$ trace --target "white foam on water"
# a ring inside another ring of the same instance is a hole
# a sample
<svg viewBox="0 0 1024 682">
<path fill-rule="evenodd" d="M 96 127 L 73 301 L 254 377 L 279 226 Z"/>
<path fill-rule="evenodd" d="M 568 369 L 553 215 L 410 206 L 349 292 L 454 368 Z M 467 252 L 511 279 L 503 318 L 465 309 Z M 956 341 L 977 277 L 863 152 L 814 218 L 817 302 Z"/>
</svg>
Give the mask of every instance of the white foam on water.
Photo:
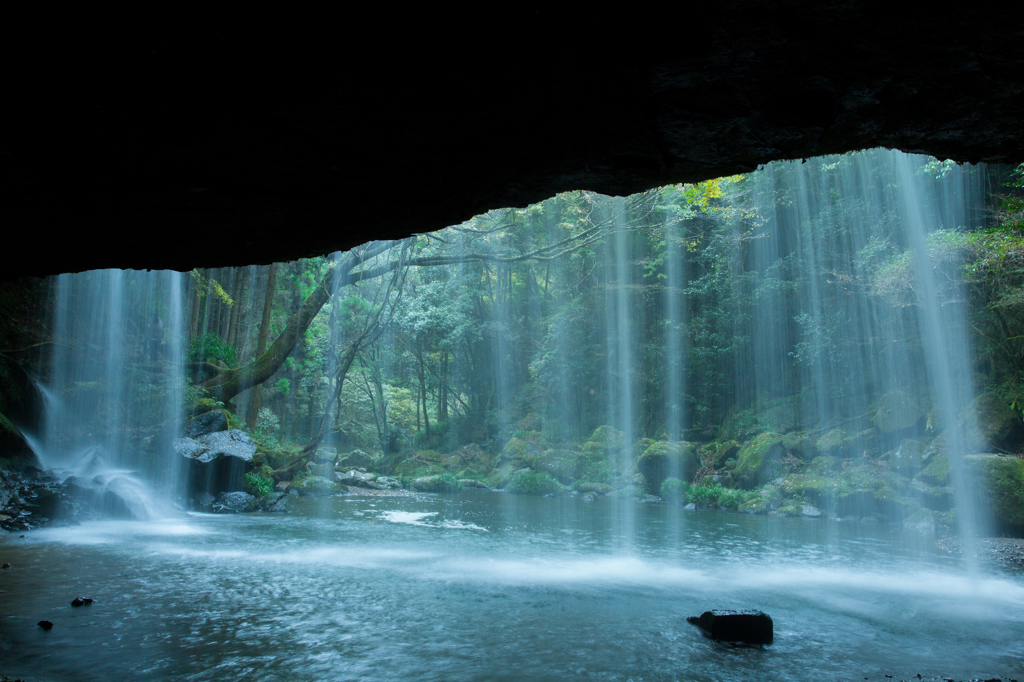
<svg viewBox="0 0 1024 682">
<path fill-rule="evenodd" d="M 473 523 L 459 520 L 447 520 L 440 523 L 439 526 L 443 528 L 454 529 L 475 530 L 485 532 L 490 532 L 489 530 Z"/>
<path fill-rule="evenodd" d="M 394 523 L 421 526 L 430 526 L 422 520 L 436 515 L 436 513 L 430 512 L 385 511 L 380 514 L 384 520 Z"/>
<path fill-rule="evenodd" d="M 40 529 L 32 533 L 30 537 L 34 541 L 52 542 L 69 545 L 112 545 L 127 542 L 136 542 L 150 538 L 184 537 L 209 535 L 210 531 L 200 526 L 179 520 L 135 521 L 110 521 L 91 521 L 77 526 L 55 527 Z"/>
</svg>

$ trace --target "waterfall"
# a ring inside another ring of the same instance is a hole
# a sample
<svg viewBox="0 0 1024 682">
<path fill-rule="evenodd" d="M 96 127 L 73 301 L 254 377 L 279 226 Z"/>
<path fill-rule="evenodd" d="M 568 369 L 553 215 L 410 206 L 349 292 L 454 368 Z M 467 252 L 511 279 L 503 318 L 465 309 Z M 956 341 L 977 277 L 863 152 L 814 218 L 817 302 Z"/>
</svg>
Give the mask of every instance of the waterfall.
<svg viewBox="0 0 1024 682">
<path fill-rule="evenodd" d="M 180 469 L 171 444 L 181 431 L 184 382 L 184 329 L 182 305 L 182 274 L 175 272 L 147 272 L 106 270 L 56 276 L 50 281 L 50 327 L 54 350 L 47 367 L 40 367 L 47 404 L 42 432 L 36 440 L 39 458 L 44 465 L 76 476 L 82 484 L 125 490 L 137 504 L 129 516 L 154 516 L 151 488 L 168 498 L 178 485 Z"/>
</svg>

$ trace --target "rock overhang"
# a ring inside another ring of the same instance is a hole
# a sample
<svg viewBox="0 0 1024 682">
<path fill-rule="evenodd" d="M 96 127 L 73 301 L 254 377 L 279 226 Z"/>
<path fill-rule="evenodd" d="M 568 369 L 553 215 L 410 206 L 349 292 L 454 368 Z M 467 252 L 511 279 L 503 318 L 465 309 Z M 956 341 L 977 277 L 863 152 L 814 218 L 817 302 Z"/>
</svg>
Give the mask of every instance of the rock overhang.
<svg viewBox="0 0 1024 682">
<path fill-rule="evenodd" d="M 368 57 L 353 45 L 317 38 L 261 44 L 221 39 L 189 43 L 153 40 L 56 46 L 51 55 L 62 70 L 26 69 L 15 78 L 9 94 L 11 121 L 0 158 L 0 219 L 22 248 L 6 248 L 2 278 L 109 267 L 179 269 L 261 263 L 322 254 L 368 241 L 439 229 L 492 208 L 525 205 L 574 188 L 617 194 L 751 170 L 765 162 L 882 146 L 972 162 L 1016 163 L 1022 160 L 1019 131 L 1024 130 L 1024 45 L 1012 10 L 968 7 L 924 16 L 870 3 L 733 2 L 668 14 L 597 16 L 538 14 L 528 8 L 435 35 L 427 25 L 415 32 L 413 18 Z"/>
</svg>

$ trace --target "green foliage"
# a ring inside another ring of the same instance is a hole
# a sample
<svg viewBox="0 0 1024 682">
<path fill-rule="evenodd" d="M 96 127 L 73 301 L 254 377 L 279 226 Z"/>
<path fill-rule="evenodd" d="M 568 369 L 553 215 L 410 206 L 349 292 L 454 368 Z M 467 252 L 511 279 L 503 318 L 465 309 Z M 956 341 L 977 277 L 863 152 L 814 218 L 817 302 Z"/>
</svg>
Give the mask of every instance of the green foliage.
<svg viewBox="0 0 1024 682">
<path fill-rule="evenodd" d="M 716 483 L 709 485 L 694 485 L 689 488 L 688 497 L 690 501 L 697 506 L 717 506 L 719 498 L 726 490 L 724 487 Z"/>
<path fill-rule="evenodd" d="M 689 484 L 677 478 L 669 477 L 664 480 L 661 485 L 659 491 L 661 497 L 667 502 L 684 505 L 688 503 L 688 496 Z"/>
<path fill-rule="evenodd" d="M 273 482 L 272 478 L 268 476 L 269 469 L 265 464 L 263 468 L 267 472 L 254 470 L 246 473 L 243 478 L 246 491 L 258 498 L 268 494 L 273 491 Z"/>
<path fill-rule="evenodd" d="M 228 367 L 235 367 L 237 363 L 237 351 L 234 347 L 227 345 L 219 335 L 213 332 L 209 332 L 202 336 L 191 340 L 187 356 L 189 362 L 210 362 Z"/>
<path fill-rule="evenodd" d="M 432 477 L 434 480 L 434 485 L 437 490 L 443 492 L 457 492 L 463 489 L 463 485 L 455 475 L 449 472 L 445 472 Z"/>
<path fill-rule="evenodd" d="M 507 491 L 519 494 L 540 495 L 554 494 L 561 491 L 562 487 L 555 478 L 548 474 L 526 470 L 515 473 L 506 488 Z"/>
<path fill-rule="evenodd" d="M 741 506 L 756 496 L 752 491 L 748 491 L 736 489 L 724 489 L 718 494 L 717 501 L 717 505 L 723 508 L 735 511 Z"/>
</svg>

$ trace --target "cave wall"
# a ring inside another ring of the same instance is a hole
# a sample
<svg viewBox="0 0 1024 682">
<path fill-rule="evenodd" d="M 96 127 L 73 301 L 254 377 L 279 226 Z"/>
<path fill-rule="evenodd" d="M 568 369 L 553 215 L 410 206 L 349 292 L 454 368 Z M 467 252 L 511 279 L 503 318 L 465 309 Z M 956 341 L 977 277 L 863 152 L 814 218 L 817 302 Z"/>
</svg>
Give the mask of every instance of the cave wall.
<svg viewBox="0 0 1024 682">
<path fill-rule="evenodd" d="M 24 39 L 4 45 L 10 75 L 0 161 L 0 216 L 7 238 L 0 275 L 3 279 L 106 267 L 187 269 L 289 260 L 452 225 L 491 208 L 525 205 L 574 188 L 624 195 L 659 185 L 749 171 L 764 162 L 881 146 L 972 162 L 1020 163 L 1024 108 L 1024 32 L 1013 8 L 973 7 L 923 14 L 871 2 L 726 2 L 665 12 L 553 13 L 526 8 L 468 16 L 415 15 L 360 17 L 321 33 L 188 32 L 172 39 L 135 36 Z"/>
</svg>

